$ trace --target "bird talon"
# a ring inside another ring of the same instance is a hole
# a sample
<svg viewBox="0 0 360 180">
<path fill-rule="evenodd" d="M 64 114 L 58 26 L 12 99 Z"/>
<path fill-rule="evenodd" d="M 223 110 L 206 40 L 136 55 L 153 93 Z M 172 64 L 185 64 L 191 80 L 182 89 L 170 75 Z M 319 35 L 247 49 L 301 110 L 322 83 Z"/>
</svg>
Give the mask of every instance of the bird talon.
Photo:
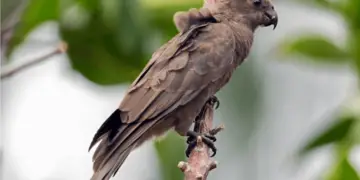
<svg viewBox="0 0 360 180">
<path fill-rule="evenodd" d="M 214 157 L 215 156 L 217 152 L 217 148 L 215 147 L 214 142 L 216 141 L 216 137 L 215 136 L 208 133 L 200 133 L 192 131 L 188 131 L 187 135 L 188 137 L 187 142 L 188 146 L 185 153 L 188 158 L 194 148 L 196 147 L 197 143 L 197 141 L 196 140 L 199 135 L 201 137 L 203 142 L 211 149 L 213 153 L 211 156 L 212 157 Z"/>
<path fill-rule="evenodd" d="M 196 147 L 197 141 L 194 139 L 193 141 L 189 141 L 188 144 L 188 146 L 185 152 L 187 158 L 189 158 L 190 155 L 193 149 Z"/>
<path fill-rule="evenodd" d="M 208 138 L 213 142 L 216 142 L 217 140 L 217 138 L 215 136 L 210 134 L 211 133 L 207 133 L 203 135 Z"/>
</svg>

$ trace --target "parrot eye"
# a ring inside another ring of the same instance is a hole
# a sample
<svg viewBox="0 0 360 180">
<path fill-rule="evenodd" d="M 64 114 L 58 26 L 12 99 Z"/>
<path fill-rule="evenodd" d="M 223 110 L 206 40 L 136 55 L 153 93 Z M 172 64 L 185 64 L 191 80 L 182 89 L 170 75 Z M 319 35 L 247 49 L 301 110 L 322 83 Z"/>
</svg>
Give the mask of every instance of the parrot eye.
<svg viewBox="0 0 360 180">
<path fill-rule="evenodd" d="M 260 6 L 262 4 L 262 0 L 253 0 L 253 4 L 256 6 Z"/>
</svg>

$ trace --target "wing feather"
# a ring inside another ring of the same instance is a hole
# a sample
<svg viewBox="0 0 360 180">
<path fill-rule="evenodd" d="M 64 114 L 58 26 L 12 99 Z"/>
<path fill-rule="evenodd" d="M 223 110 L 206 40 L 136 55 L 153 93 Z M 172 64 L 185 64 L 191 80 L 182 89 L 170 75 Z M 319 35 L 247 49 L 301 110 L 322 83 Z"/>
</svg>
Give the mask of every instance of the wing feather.
<svg viewBox="0 0 360 180">
<path fill-rule="evenodd" d="M 119 108 L 123 112 L 122 119 L 124 123 L 131 123 L 137 121 L 143 121 L 155 118 L 164 111 L 168 109 L 176 109 L 176 106 L 189 102 L 193 97 L 204 89 L 212 82 L 224 76 L 224 74 L 236 67 L 233 63 L 235 45 L 232 40 L 233 35 L 227 27 L 221 24 L 210 26 L 204 26 L 198 27 L 196 33 L 181 36 L 177 37 L 178 41 L 173 41 L 160 53 L 156 53 L 151 61 L 152 65 L 145 71 L 147 73 L 141 75 L 142 79 L 137 80 L 142 83 L 135 84 L 131 87 Z M 207 31 L 214 32 L 212 28 L 221 28 L 220 34 L 215 34 Z M 173 103 L 176 101 L 184 102 L 182 103 Z"/>
</svg>

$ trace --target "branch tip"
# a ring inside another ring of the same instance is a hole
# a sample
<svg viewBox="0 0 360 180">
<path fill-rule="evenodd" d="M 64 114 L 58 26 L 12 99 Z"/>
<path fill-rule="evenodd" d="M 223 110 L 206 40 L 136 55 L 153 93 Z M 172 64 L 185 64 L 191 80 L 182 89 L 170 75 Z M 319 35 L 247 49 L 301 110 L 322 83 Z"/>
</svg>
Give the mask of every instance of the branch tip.
<svg viewBox="0 0 360 180">
<path fill-rule="evenodd" d="M 217 168 L 218 162 L 216 161 L 215 161 L 211 162 L 211 164 L 209 166 L 209 171 L 213 170 L 213 169 Z"/>
<path fill-rule="evenodd" d="M 61 42 L 56 49 L 55 49 L 48 53 L 38 57 L 35 57 L 34 59 L 26 61 L 25 63 L 18 66 L 12 67 L 8 65 L 4 67 L 1 68 L 1 79 L 4 79 L 9 77 L 24 70 L 39 64 L 47 60 L 56 55 L 64 53 L 67 51 L 67 43 L 63 42 Z"/>
<path fill-rule="evenodd" d="M 209 134 L 214 135 L 215 135 L 226 128 L 225 127 L 223 124 L 209 131 Z"/>
<path fill-rule="evenodd" d="M 187 162 L 184 162 L 182 161 L 178 163 L 178 168 L 183 172 L 187 171 L 189 168 L 189 166 Z"/>
<path fill-rule="evenodd" d="M 197 144 L 198 146 L 201 142 L 202 144 L 202 137 L 201 136 L 197 136 Z"/>
<path fill-rule="evenodd" d="M 67 52 L 68 46 L 69 45 L 65 42 L 63 41 L 59 43 L 57 51 L 60 53 L 64 53 Z"/>
</svg>

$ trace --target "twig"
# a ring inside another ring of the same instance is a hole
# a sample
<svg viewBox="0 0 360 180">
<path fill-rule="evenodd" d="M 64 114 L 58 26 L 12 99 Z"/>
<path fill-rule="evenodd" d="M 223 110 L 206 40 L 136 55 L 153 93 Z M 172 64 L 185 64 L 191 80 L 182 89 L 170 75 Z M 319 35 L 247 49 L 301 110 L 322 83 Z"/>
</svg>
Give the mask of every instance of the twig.
<svg viewBox="0 0 360 180">
<path fill-rule="evenodd" d="M 195 148 L 191 152 L 187 162 L 182 162 L 184 161 L 179 162 L 178 166 L 185 176 L 184 180 L 206 180 L 208 175 L 210 171 L 216 168 L 218 163 L 215 161 L 211 160 L 209 152 L 209 148 L 202 140 L 200 135 L 197 139 L 197 144 Z M 224 129 L 224 126 L 220 126 L 212 130 L 213 115 L 214 111 L 214 104 L 208 103 L 204 107 L 205 112 L 200 121 L 200 132 L 205 133 L 207 132 L 213 135 L 217 134 L 219 132 Z"/>
<path fill-rule="evenodd" d="M 67 45 L 65 42 L 61 42 L 57 48 L 49 53 L 39 57 L 34 58 L 34 60 L 30 60 L 23 64 L 18 66 L 18 67 L 11 68 L 1 69 L 1 79 L 4 79 L 9 77 L 24 70 L 40 63 L 45 61 L 51 57 L 55 55 L 65 53 L 67 50 Z"/>
</svg>

